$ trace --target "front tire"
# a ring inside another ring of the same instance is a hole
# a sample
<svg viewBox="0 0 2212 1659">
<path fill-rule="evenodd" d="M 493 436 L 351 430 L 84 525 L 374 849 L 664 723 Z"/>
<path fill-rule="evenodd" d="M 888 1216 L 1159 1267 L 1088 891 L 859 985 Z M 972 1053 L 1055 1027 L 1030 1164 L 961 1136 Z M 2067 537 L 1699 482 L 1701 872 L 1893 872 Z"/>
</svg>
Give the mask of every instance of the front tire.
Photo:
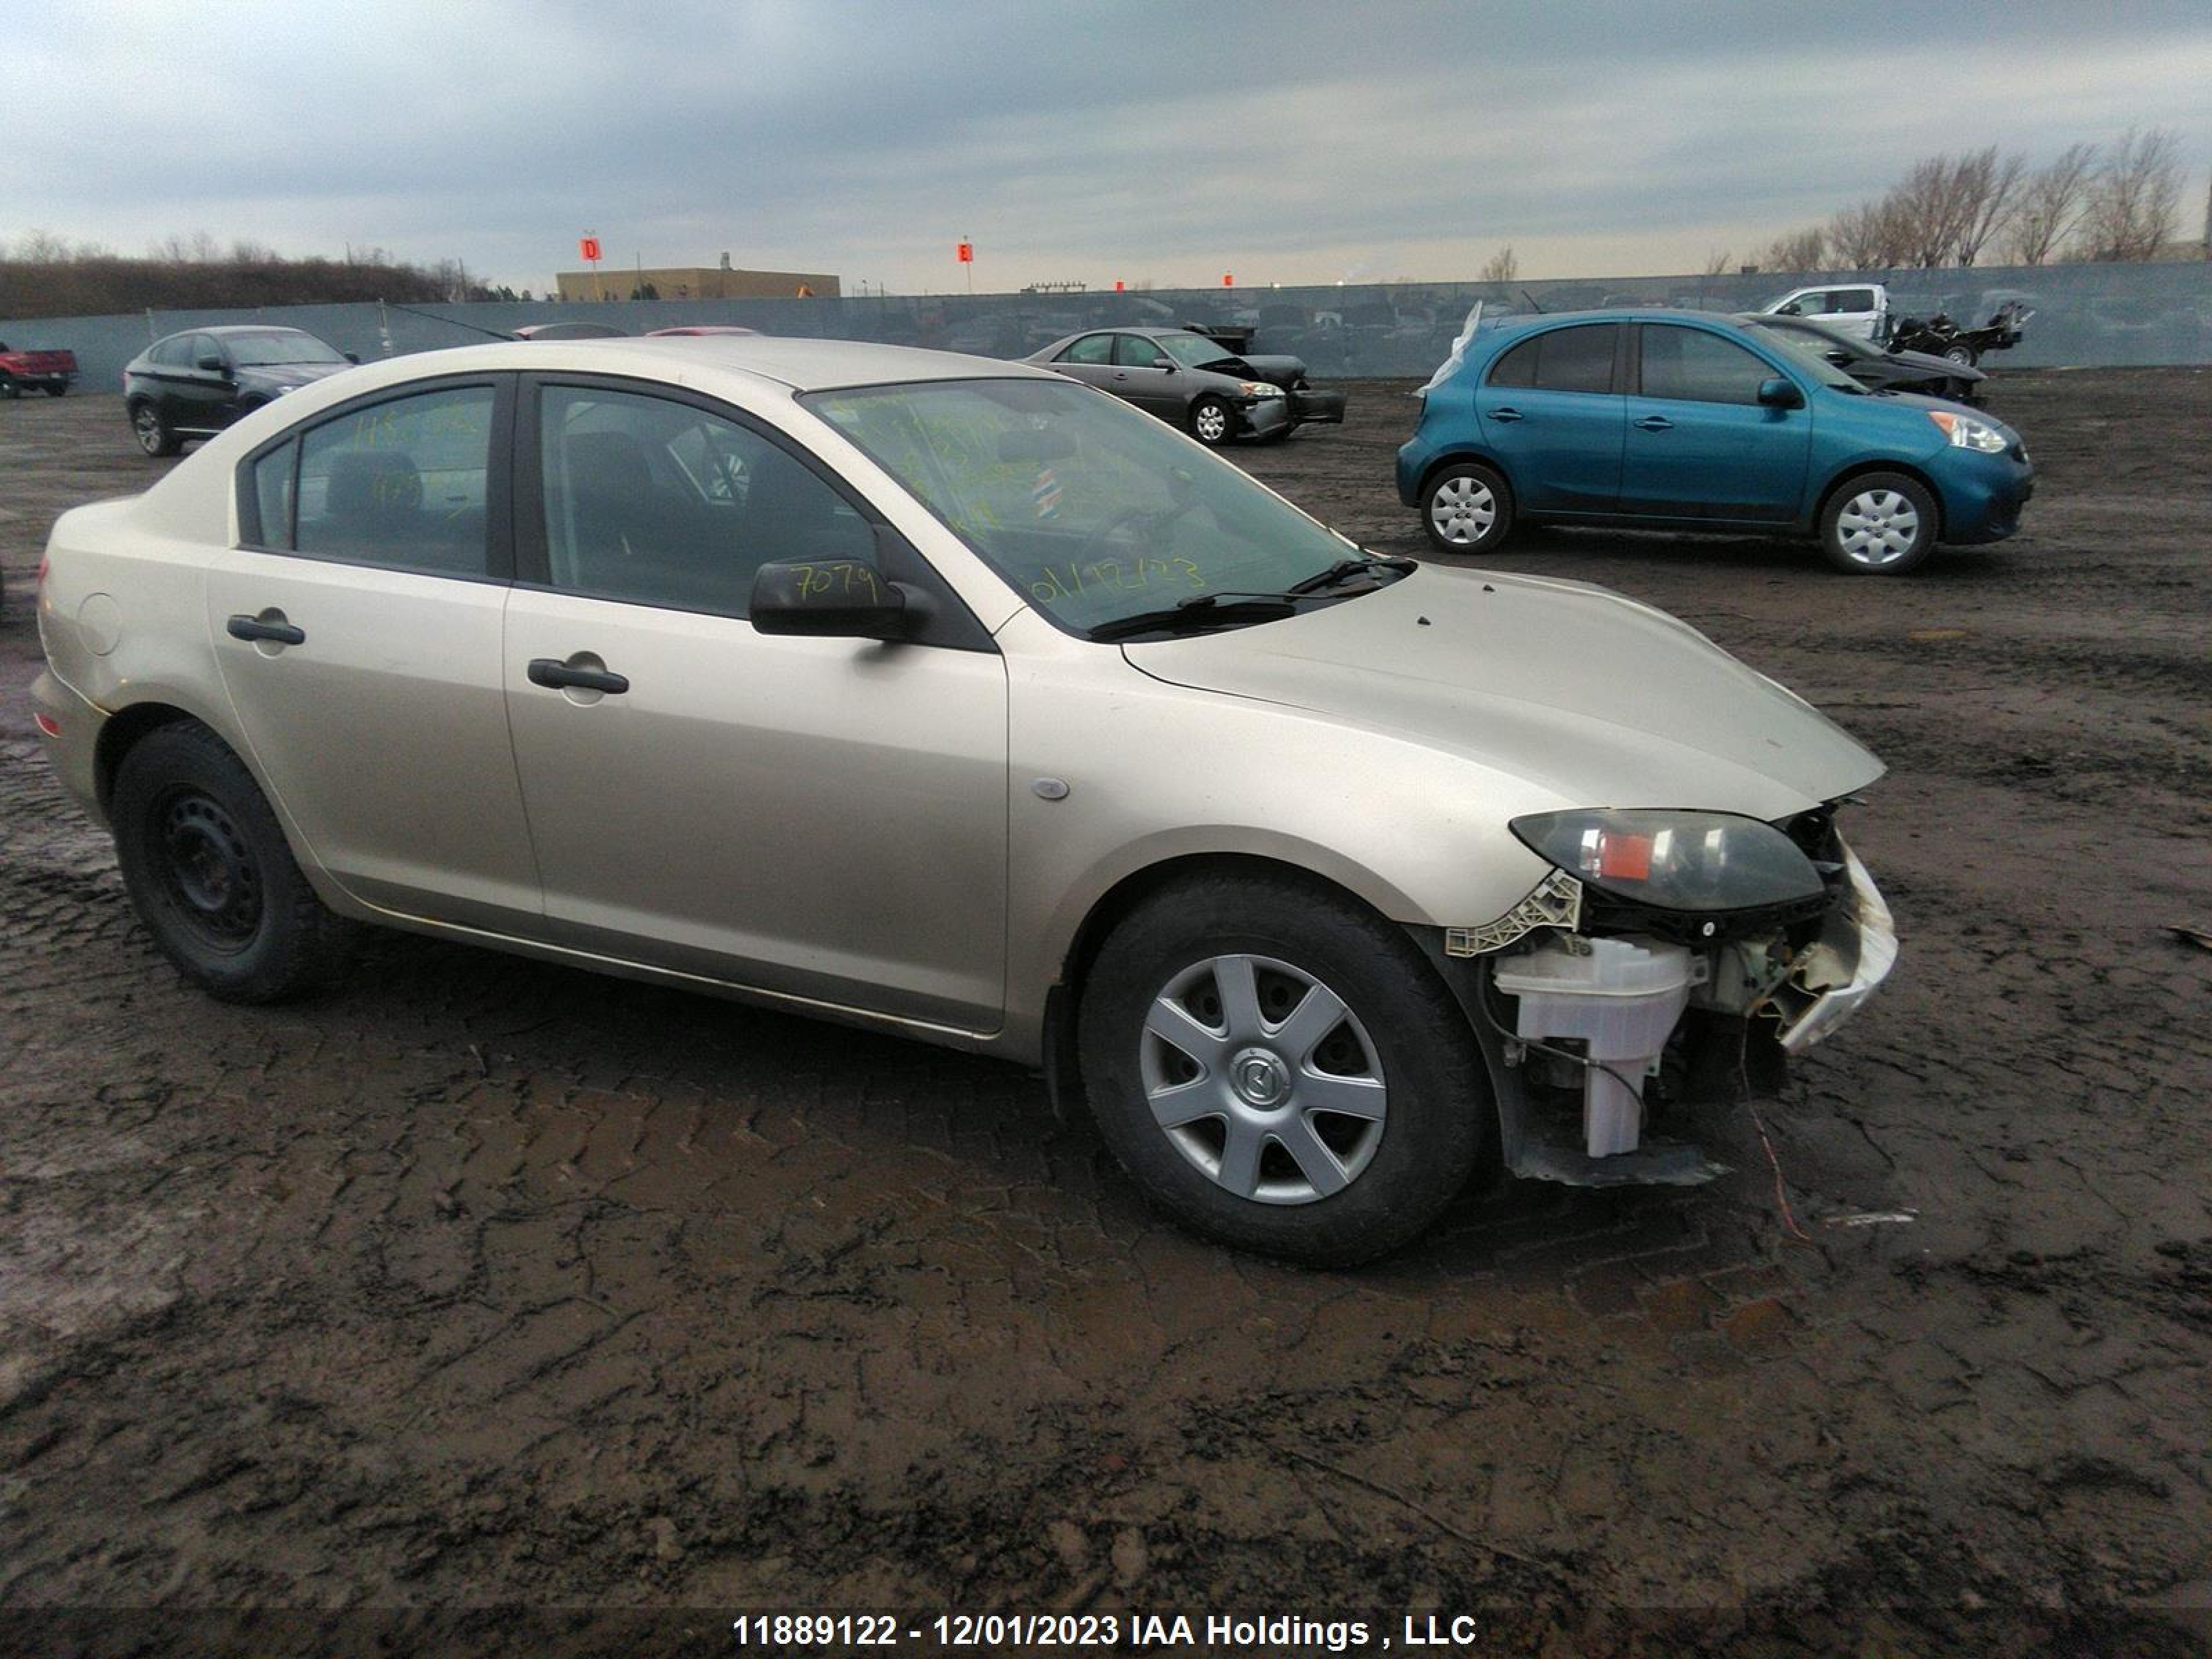
<svg viewBox="0 0 2212 1659">
<path fill-rule="evenodd" d="M 1899 575 L 1916 568 L 1928 558 L 1936 545 L 1938 516 L 1935 502 L 1925 488 L 1906 475 L 1878 471 L 1850 479 L 1832 495 L 1821 515 L 1821 538 L 1824 552 L 1833 567 L 1850 574 Z"/>
<path fill-rule="evenodd" d="M 1189 408 L 1188 424 L 1192 434 L 1208 447 L 1219 447 L 1227 444 L 1234 434 L 1236 423 L 1234 412 L 1227 403 L 1220 398 L 1209 395 L 1197 398 Z"/>
<path fill-rule="evenodd" d="M 130 414 L 133 433 L 143 452 L 149 457 L 159 458 L 176 454 L 182 443 L 160 410 L 153 402 L 143 400 L 132 406 Z"/>
<path fill-rule="evenodd" d="M 1972 347 L 1966 343 L 1954 342 L 1946 347 L 1941 355 L 1945 361 L 1963 367 L 1972 368 L 1978 364 L 1978 356 Z"/>
<path fill-rule="evenodd" d="M 45 389 L 49 397 L 58 398 L 65 396 L 68 389 L 66 383 L 53 383 L 46 386 Z"/>
<path fill-rule="evenodd" d="M 1430 1226 L 1468 1182 L 1486 1144 L 1493 1112 L 1467 1018 L 1410 939 L 1346 896 L 1294 880 L 1237 874 L 1182 883 L 1121 922 L 1103 947 L 1085 984 L 1078 1030 L 1084 1087 L 1105 1140 L 1144 1194 L 1184 1225 L 1227 1245 L 1318 1264 L 1350 1264 L 1398 1249 Z"/>
<path fill-rule="evenodd" d="M 237 756 L 210 728 L 189 720 L 158 728 L 128 750 L 118 769 L 110 806 L 118 856 L 132 906 L 161 951 L 186 978 L 219 1000 L 250 1004 L 283 1000 L 327 983 L 343 963 L 352 929 L 323 906 L 295 862 L 272 809 Z"/>
<path fill-rule="evenodd" d="M 1487 465 L 1470 462 L 1453 465 L 1435 474 L 1425 489 L 1422 502 L 1423 522 L 1432 544 L 1443 551 L 1456 554 L 1485 554 L 1496 550 L 1511 532 L 1514 516 L 1512 493 L 1501 475 Z"/>
</svg>

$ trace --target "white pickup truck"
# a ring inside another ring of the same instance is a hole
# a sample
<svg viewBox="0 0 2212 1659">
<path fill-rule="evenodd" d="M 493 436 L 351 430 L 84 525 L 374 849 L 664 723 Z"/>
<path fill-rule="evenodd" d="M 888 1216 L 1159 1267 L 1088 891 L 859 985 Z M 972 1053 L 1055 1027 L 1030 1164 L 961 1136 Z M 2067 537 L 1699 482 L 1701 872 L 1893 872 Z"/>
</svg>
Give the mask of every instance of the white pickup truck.
<svg viewBox="0 0 2212 1659">
<path fill-rule="evenodd" d="M 1849 283 L 1802 288 L 1790 292 L 1759 308 L 1766 313 L 1808 318 L 1839 331 L 1856 334 L 1880 343 L 1889 333 L 1889 303 L 1887 288 L 1880 283 Z"/>
</svg>

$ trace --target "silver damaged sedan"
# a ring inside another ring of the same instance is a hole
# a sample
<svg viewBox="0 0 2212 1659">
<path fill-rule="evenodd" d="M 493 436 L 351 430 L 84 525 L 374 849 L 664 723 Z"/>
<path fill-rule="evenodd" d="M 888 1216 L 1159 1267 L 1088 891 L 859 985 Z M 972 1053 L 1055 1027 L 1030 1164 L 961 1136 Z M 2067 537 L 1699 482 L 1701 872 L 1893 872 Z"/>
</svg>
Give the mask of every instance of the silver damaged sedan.
<svg viewBox="0 0 2212 1659">
<path fill-rule="evenodd" d="M 1322 1262 L 1364 1259 L 1409 1241 L 1486 1170 L 1588 1183 L 1708 1178 L 1693 1109 L 1833 1030 L 1881 981 L 1896 950 L 1887 912 L 1836 821 L 1881 763 L 1801 700 L 1662 613 L 1601 589 L 1370 556 L 1187 437 L 1099 392 L 1021 366 L 853 343 L 738 337 L 490 344 L 349 369 L 246 417 L 136 498 L 76 507 L 55 525 L 40 589 L 37 723 L 68 787 L 108 828 L 137 913 L 180 973 L 217 998 L 255 1002 L 301 994 L 338 969 L 358 924 L 389 926 L 856 1023 L 1041 1067 L 1060 1098 L 1085 1102 L 1138 1188 L 1189 1226 L 1233 1245 Z"/>
</svg>

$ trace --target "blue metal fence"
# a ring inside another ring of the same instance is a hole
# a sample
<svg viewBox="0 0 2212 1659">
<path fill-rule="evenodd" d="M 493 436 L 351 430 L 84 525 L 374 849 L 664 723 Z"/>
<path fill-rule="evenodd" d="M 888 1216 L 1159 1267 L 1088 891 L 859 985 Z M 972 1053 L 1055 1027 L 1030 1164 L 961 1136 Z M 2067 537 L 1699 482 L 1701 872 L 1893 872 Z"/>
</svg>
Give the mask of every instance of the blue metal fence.
<svg viewBox="0 0 2212 1659">
<path fill-rule="evenodd" d="M 1749 310 L 1787 290 L 1834 274 L 1796 274 L 1188 290 L 590 303 L 485 303 L 405 308 L 361 303 L 0 322 L 0 338 L 19 346 L 64 346 L 76 352 L 85 391 L 117 390 L 124 365 L 155 337 L 191 326 L 261 320 L 302 328 L 365 360 L 470 343 L 532 322 L 599 320 L 634 334 L 681 324 L 737 323 L 774 334 L 876 340 L 1004 357 L 1021 356 L 1070 331 L 1110 325 L 1230 325 L 1255 329 L 1254 350 L 1302 356 L 1314 377 L 1425 376 L 1442 360 L 1477 300 L 1487 316 L 1620 305 L 1660 305 L 1715 311 Z M 1946 310 L 1963 326 L 1982 323 L 2002 301 L 2017 299 L 2035 311 L 2024 341 L 1990 367 L 2188 365 L 2212 363 L 2212 262 L 1904 270 L 1887 275 L 1893 310 L 1910 315 Z"/>
</svg>

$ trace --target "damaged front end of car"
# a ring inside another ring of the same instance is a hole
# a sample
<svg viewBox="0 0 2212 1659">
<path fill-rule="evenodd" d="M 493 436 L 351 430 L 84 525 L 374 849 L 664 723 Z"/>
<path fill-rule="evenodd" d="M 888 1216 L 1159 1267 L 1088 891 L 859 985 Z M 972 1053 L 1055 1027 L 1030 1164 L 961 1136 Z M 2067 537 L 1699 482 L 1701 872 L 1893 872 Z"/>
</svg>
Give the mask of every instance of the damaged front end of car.
<svg viewBox="0 0 2212 1659">
<path fill-rule="evenodd" d="M 1832 1032 L 1870 997 L 1893 966 L 1898 946 L 1891 915 L 1867 871 L 1837 831 L 1833 802 L 1775 823 L 1721 812 L 1597 810 L 1541 814 L 1513 821 L 1513 833 L 1554 868 L 1515 908 L 1485 927 L 1443 930 L 1442 962 L 1481 1042 L 1498 1105 L 1502 1161 L 1514 1174 L 1582 1185 L 1697 1184 L 1726 1172 L 1687 1133 L 1698 1110 L 1778 1088 L 1789 1060 Z"/>
</svg>

